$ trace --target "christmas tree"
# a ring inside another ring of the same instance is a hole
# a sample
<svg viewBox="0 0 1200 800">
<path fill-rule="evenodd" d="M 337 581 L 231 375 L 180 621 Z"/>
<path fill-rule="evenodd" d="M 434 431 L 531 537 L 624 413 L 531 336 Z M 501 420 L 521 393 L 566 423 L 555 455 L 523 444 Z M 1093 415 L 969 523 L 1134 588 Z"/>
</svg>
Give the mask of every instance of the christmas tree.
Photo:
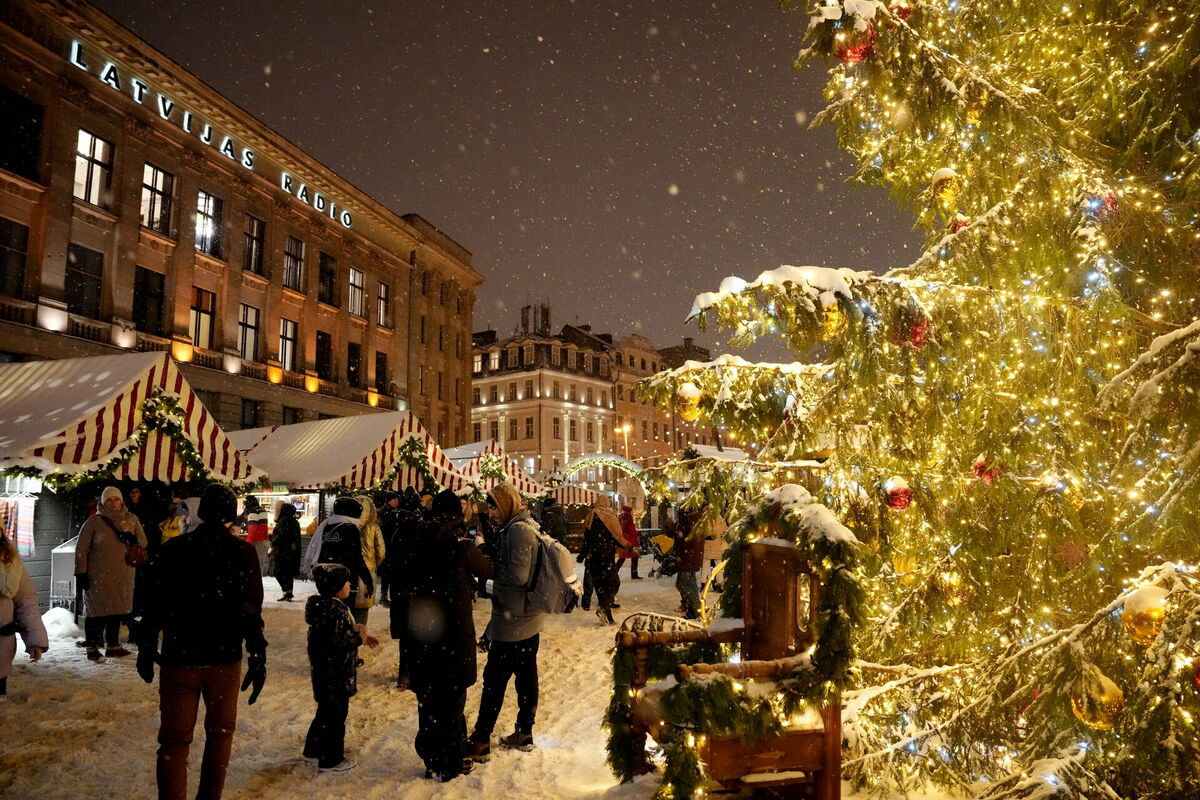
<svg viewBox="0 0 1200 800">
<path fill-rule="evenodd" d="M 859 686 L 845 695 L 846 774 L 861 785 L 912 788 L 930 781 L 992 798 L 1177 798 L 1200 787 L 1200 627 L 1198 510 L 1200 287 L 1200 3 L 1149 4 L 1136 0 L 877 2 L 870 0 L 824 0 L 818 5 L 782 4 L 808 27 L 798 65 L 828 62 L 827 106 L 814 122 L 836 125 L 840 145 L 857 158 L 856 182 L 885 187 L 926 236 L 921 257 L 884 274 L 846 268 L 780 267 L 750 280 L 731 278 L 696 299 L 694 319 L 727 332 L 735 346 L 779 336 L 804 363 L 752 364 L 728 356 L 657 375 L 645 389 L 684 416 L 698 415 L 753 454 L 754 463 L 731 466 L 685 457 L 658 475 L 693 486 L 692 503 L 715 505 L 728 515 L 743 506 L 745 493 L 799 480 L 859 538 L 871 626 L 859 642 Z"/>
</svg>

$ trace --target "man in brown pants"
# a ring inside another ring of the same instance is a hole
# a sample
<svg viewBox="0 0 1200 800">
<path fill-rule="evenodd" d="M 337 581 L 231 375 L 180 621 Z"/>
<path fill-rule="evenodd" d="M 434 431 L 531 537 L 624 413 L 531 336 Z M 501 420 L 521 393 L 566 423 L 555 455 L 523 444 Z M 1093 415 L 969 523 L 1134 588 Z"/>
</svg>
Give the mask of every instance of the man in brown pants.
<svg viewBox="0 0 1200 800">
<path fill-rule="evenodd" d="M 151 565 L 147 613 L 139 630 L 138 672 L 147 683 L 152 682 L 155 662 L 160 664 L 160 731 L 156 774 L 159 800 L 185 800 L 187 780 L 187 761 L 201 697 L 204 701 L 206 738 L 197 799 L 216 800 L 221 796 L 235 729 L 243 640 L 249 655 L 243 689 L 254 686 L 248 702 L 253 705 L 265 681 L 265 642 L 261 612 L 263 594 L 259 562 L 253 547 L 235 537 L 227 528 L 236 517 L 236 499 L 229 489 L 214 484 L 204 490 L 197 514 L 203 521 L 197 529 L 165 542 Z M 161 656 L 158 651 L 159 630 L 163 631 Z"/>
</svg>

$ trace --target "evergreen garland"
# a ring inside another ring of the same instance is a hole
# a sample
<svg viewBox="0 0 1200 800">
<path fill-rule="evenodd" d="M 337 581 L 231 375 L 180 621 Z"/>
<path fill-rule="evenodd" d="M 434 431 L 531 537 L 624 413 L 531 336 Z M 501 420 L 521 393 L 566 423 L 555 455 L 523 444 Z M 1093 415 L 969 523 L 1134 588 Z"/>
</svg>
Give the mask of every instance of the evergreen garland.
<svg viewBox="0 0 1200 800">
<path fill-rule="evenodd" d="M 189 480 L 210 480 L 212 474 L 185 432 L 185 412 L 176 396 L 158 390 L 142 404 L 142 422 L 124 446 L 117 450 L 115 455 L 89 470 L 77 473 L 47 472 L 37 467 L 9 467 L 3 471 L 11 475 L 41 479 L 44 486 L 56 492 L 73 489 L 89 482 L 109 479 L 121 464 L 132 459 L 145 444 L 149 432 L 158 432 L 169 438 L 176 445 L 176 454 L 186 466 Z M 248 480 L 232 481 L 233 485 L 244 486 L 252 481 Z"/>
<path fill-rule="evenodd" d="M 857 540 L 800 486 L 789 484 L 758 499 L 728 533 L 734 540 L 727 549 L 726 585 L 721 602 L 722 617 L 741 617 L 742 569 L 746 545 L 766 534 L 792 543 L 801 559 L 825 571 L 825 587 L 819 602 L 815 648 L 796 671 L 773 682 L 771 692 L 747 692 L 743 685 L 727 675 L 709 674 L 691 678 L 663 692 L 660 709 L 663 719 L 659 737 L 666 761 L 659 798 L 689 799 L 704 778 L 696 747 L 698 735 L 738 735 L 744 743 L 781 733 L 782 722 L 808 706 L 828 704 L 850 683 L 854 652 L 851 634 L 865 622 L 863 590 L 855 573 Z M 630 757 L 633 665 L 632 649 L 617 648 L 613 658 L 614 691 L 604 723 L 609 731 L 608 760 L 616 776 L 624 782 L 633 779 Z M 673 674 L 678 664 L 723 662 L 719 645 L 706 644 L 651 648 L 648 672 L 651 682 Z"/>
</svg>

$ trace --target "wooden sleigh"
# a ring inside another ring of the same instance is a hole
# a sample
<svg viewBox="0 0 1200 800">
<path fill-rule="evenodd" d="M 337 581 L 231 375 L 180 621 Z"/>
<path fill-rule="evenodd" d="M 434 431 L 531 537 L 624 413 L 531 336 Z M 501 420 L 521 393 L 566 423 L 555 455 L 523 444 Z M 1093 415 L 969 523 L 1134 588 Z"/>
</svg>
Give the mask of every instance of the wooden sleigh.
<svg viewBox="0 0 1200 800">
<path fill-rule="evenodd" d="M 657 712 L 647 701 L 648 664 L 652 647 L 698 642 L 742 643 L 741 663 L 680 664 L 674 677 L 681 683 L 694 675 L 721 673 L 742 681 L 778 679 L 796 670 L 797 658 L 814 643 L 818 602 L 823 586 L 822 576 L 792 548 L 767 541 L 750 542 L 745 551 L 743 578 L 743 627 L 669 632 L 624 631 L 617 634 L 617 647 L 632 649 L 633 663 L 632 756 L 635 775 L 651 771 L 645 752 L 646 737 L 655 735 Z M 729 792 L 747 789 L 782 797 L 840 800 L 841 777 L 841 705 L 836 703 L 820 709 L 819 722 L 745 744 L 736 736 L 712 736 L 698 730 L 699 753 L 707 777 Z"/>
</svg>

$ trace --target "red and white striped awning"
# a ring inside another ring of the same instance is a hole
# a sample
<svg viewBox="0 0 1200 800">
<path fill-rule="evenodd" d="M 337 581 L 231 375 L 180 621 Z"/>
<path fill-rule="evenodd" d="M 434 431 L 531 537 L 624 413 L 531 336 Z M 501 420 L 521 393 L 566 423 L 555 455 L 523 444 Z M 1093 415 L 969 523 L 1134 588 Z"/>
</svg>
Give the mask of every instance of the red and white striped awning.
<svg viewBox="0 0 1200 800">
<path fill-rule="evenodd" d="M 462 471 L 475 485 L 484 490 L 489 490 L 501 482 L 509 482 L 522 494 L 530 497 L 543 495 L 546 490 L 544 486 L 533 479 L 520 468 L 519 462 L 509 456 L 497 442 L 490 440 L 480 453 L 463 467 Z M 482 461 L 485 457 L 496 458 L 500 460 L 503 478 L 484 477 L 482 473 Z"/>
<path fill-rule="evenodd" d="M 595 505 L 601 493 L 571 484 L 565 484 L 548 490 L 548 495 L 555 498 L 558 502 L 564 505 Z"/>
<path fill-rule="evenodd" d="M 419 489 L 424 485 L 424 477 L 418 468 L 402 463 L 401 450 L 406 441 L 415 440 L 428 461 L 429 469 L 441 487 L 458 491 L 468 486 L 469 480 L 457 471 L 417 418 L 408 410 L 335 418 L 280 426 L 261 438 L 254 434 L 245 438 L 259 440 L 246 452 L 250 462 L 267 473 L 273 483 L 284 483 L 297 490 L 313 491 L 334 486 L 365 490 L 380 488 L 402 488 L 412 485 Z M 395 471 L 397 476 L 384 487 L 380 485 Z"/>
<path fill-rule="evenodd" d="M 140 435 L 145 441 L 112 470 L 113 477 L 140 480 L 180 481 L 192 477 L 175 440 L 156 430 L 144 430 L 144 404 L 161 393 L 175 398 L 181 409 L 180 426 L 183 437 L 192 445 L 212 480 L 236 484 L 253 483 L 262 477 L 230 442 L 166 352 L 149 352 L 0 365 L 0 470 L 11 467 L 32 467 L 46 474 L 74 475 L 90 472 L 109 464 L 121 451 L 135 446 Z"/>
</svg>

